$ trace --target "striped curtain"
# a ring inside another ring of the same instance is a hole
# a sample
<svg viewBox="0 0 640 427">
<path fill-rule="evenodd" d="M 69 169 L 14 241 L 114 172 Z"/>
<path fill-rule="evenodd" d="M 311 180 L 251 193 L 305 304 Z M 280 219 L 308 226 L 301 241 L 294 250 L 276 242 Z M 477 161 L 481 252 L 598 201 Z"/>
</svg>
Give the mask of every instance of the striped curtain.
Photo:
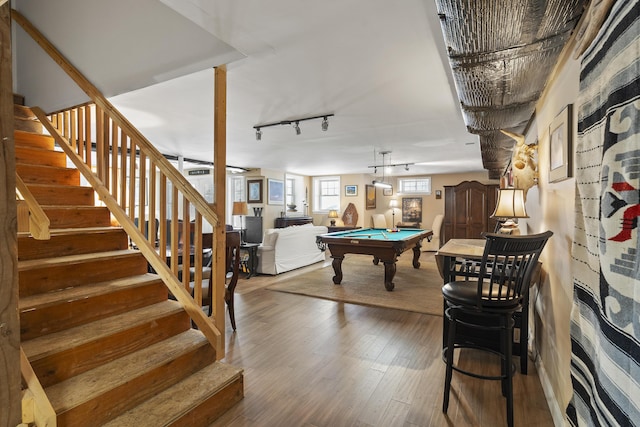
<svg viewBox="0 0 640 427">
<path fill-rule="evenodd" d="M 573 396 L 567 410 L 567 421 L 574 426 L 621 426 L 640 425 L 640 270 L 638 239 L 638 218 L 640 211 L 640 8 L 638 0 L 618 0 L 582 60 L 578 103 L 578 139 L 575 154 L 576 182 L 576 223 L 573 246 L 573 309 L 571 319 L 571 339 L 572 349 L 571 372 Z"/>
</svg>

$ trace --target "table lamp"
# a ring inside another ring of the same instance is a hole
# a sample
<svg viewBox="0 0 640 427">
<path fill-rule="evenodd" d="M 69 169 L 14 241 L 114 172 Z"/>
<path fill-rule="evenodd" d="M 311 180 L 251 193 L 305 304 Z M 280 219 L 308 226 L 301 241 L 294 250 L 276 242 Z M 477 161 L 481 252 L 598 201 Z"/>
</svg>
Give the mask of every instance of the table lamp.
<svg viewBox="0 0 640 427">
<path fill-rule="evenodd" d="M 241 240 L 244 242 L 243 216 L 246 216 L 248 213 L 248 207 L 246 202 L 242 201 L 235 201 L 237 202 L 233 202 L 232 215 L 235 216 L 240 216 L 241 218 Z"/>
<path fill-rule="evenodd" d="M 499 189 L 497 205 L 490 218 L 496 218 L 498 222 L 495 232 L 517 235 L 520 233 L 517 223 L 514 219 L 521 218 L 529 218 L 525 208 L 524 197 L 524 193 L 522 189 L 508 188 L 503 189 Z"/>
<path fill-rule="evenodd" d="M 392 209 L 392 229 L 395 230 L 396 230 L 395 214 L 395 208 L 399 207 L 398 206 L 398 202 L 397 199 L 391 199 L 389 203 L 389 207 Z"/>
<path fill-rule="evenodd" d="M 338 218 L 338 212 L 335 210 L 330 210 L 328 214 L 328 218 L 331 218 L 330 224 L 331 226 L 335 226 L 336 222 L 335 218 Z"/>
</svg>

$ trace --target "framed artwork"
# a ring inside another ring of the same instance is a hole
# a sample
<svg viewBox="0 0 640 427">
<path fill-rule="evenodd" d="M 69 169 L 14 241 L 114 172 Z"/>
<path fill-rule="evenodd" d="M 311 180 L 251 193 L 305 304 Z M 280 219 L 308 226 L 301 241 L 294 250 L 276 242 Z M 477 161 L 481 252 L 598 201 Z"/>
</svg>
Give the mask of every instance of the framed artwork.
<svg viewBox="0 0 640 427">
<path fill-rule="evenodd" d="M 435 198 L 437 199 L 441 199 L 442 197 L 442 191 L 440 190 L 436 190 L 435 193 Z"/>
<path fill-rule="evenodd" d="M 549 182 L 559 182 L 572 176 L 572 147 L 573 131 L 572 120 L 573 116 L 571 103 L 552 121 L 549 130 L 550 147 L 549 151 L 550 155 L 549 160 Z"/>
<path fill-rule="evenodd" d="M 367 210 L 370 209 L 375 209 L 376 207 L 376 187 L 373 185 L 367 185 L 369 184 L 365 185 L 366 193 L 366 202 L 365 206 Z"/>
<path fill-rule="evenodd" d="M 256 180 L 247 180 L 247 203 L 263 203 L 263 179 L 258 179 Z"/>
<path fill-rule="evenodd" d="M 284 181 L 276 179 L 268 179 L 268 204 L 280 205 L 284 205 Z"/>
<path fill-rule="evenodd" d="M 357 185 L 345 185 L 345 196 L 357 196 Z"/>
<path fill-rule="evenodd" d="M 422 222 L 422 197 L 409 197 L 402 199 L 402 223 L 418 223 Z"/>
<path fill-rule="evenodd" d="M 383 195 L 386 196 L 392 196 L 393 194 L 393 189 L 391 188 L 384 188 L 383 191 Z"/>
</svg>

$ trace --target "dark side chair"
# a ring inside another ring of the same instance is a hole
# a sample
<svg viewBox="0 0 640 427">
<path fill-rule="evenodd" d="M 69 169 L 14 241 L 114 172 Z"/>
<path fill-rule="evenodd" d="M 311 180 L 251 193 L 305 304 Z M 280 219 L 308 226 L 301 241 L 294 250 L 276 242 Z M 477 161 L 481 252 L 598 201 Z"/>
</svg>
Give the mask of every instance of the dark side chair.
<svg viewBox="0 0 640 427">
<path fill-rule="evenodd" d="M 226 258 L 225 294 L 224 299 L 228 308 L 230 321 L 234 332 L 236 328 L 234 306 L 234 293 L 237 283 L 239 275 L 240 255 L 240 245 L 241 243 L 240 232 L 236 231 L 226 231 Z M 203 297 L 203 302 L 207 301 L 209 308 L 208 316 L 212 315 L 213 273 L 209 278 L 207 295 Z"/>
<path fill-rule="evenodd" d="M 443 412 L 447 412 L 453 370 L 464 374 L 483 379 L 501 380 L 503 394 L 506 398 L 508 426 L 513 426 L 513 392 L 512 377 L 515 369 L 512 362 L 512 353 L 514 313 L 521 308 L 522 300 L 528 290 L 532 274 L 537 264 L 539 256 L 552 232 L 548 231 L 543 233 L 523 236 L 483 233 L 486 242 L 477 280 L 456 281 L 445 284 L 442 289 L 445 305 L 445 321 L 448 327 L 445 347 L 443 353 L 446 365 Z M 454 365 L 454 351 L 461 348 L 472 347 L 493 352 L 495 350 L 457 341 L 456 330 L 459 325 L 476 330 L 478 334 L 489 331 L 500 331 L 501 376 L 487 376 L 467 371 Z"/>
</svg>

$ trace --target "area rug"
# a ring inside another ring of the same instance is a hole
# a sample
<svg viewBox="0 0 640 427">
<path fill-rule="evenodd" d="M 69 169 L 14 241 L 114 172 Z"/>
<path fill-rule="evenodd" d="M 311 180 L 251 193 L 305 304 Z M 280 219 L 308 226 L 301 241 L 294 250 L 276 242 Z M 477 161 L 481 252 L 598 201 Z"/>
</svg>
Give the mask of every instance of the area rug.
<svg viewBox="0 0 640 427">
<path fill-rule="evenodd" d="M 438 272 L 433 253 L 422 253 L 420 258 L 421 266 L 415 270 L 411 264 L 412 252 L 407 250 L 398 260 L 396 273 L 393 280 L 395 287 L 391 293 L 384 288 L 384 264 L 374 265 L 371 256 L 347 254 L 342 265 L 343 280 L 340 285 L 333 284 L 334 271 L 331 265 L 292 277 L 266 288 L 275 291 L 286 292 L 348 303 L 389 308 L 441 316 L 443 307 L 441 290 L 443 281 Z"/>
</svg>

